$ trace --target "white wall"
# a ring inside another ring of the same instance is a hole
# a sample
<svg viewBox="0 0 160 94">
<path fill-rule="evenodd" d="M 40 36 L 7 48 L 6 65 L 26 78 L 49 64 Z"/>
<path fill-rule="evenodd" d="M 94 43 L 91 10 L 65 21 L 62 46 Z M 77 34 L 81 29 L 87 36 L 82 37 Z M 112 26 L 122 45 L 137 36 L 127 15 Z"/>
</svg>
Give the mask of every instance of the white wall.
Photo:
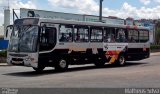
<svg viewBox="0 0 160 94">
<path fill-rule="evenodd" d="M 6 34 L 6 28 L 9 24 L 10 26 L 10 10 L 9 9 L 5 9 L 4 12 L 4 34 Z M 5 36 L 4 38 L 5 40 L 9 40 L 8 37 Z"/>
<path fill-rule="evenodd" d="M 49 11 L 41 10 L 29 9 L 21 8 L 20 11 L 20 17 L 23 18 L 28 17 L 28 14 L 30 14 L 30 17 L 36 17 L 47 18 L 58 19 L 73 20 L 79 21 L 83 21 L 83 15 L 75 14 L 67 13 L 57 12 Z M 31 10 L 33 14 L 28 13 L 30 12 Z"/>
<path fill-rule="evenodd" d="M 4 35 L 4 26 L 0 26 L 0 35 Z"/>
</svg>

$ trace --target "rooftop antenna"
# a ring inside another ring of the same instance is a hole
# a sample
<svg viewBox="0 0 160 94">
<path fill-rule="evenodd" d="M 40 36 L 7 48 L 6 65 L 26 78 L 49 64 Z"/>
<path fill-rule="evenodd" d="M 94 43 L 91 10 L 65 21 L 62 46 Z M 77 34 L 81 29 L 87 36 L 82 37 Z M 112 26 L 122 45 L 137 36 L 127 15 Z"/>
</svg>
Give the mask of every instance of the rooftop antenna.
<svg viewBox="0 0 160 94">
<path fill-rule="evenodd" d="M 100 0 L 99 13 L 99 21 L 102 22 L 102 4 L 103 0 Z"/>
</svg>

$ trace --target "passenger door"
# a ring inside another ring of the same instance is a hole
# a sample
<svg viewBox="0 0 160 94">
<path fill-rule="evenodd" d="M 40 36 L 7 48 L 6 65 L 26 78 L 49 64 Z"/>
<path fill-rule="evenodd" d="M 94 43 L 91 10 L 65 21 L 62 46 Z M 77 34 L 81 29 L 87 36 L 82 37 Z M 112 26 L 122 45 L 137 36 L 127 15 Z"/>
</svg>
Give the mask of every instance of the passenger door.
<svg viewBox="0 0 160 94">
<path fill-rule="evenodd" d="M 42 51 L 50 51 L 55 47 L 57 38 L 56 37 L 56 31 L 57 31 L 55 27 L 49 27 L 45 26 L 41 28 L 39 35 L 39 50 Z"/>
</svg>

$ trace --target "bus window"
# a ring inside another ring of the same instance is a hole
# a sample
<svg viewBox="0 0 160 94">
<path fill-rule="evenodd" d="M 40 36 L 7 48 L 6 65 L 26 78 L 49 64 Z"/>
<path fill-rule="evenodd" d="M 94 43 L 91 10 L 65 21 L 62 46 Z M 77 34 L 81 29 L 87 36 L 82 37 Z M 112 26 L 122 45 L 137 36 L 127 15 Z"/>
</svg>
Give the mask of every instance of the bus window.
<svg viewBox="0 0 160 94">
<path fill-rule="evenodd" d="M 86 26 L 75 26 L 74 29 L 74 36 L 75 34 L 74 40 L 77 42 L 88 42 L 89 40 L 89 28 Z"/>
<path fill-rule="evenodd" d="M 91 42 L 102 42 L 102 38 L 103 30 L 102 28 L 98 28 L 97 26 L 97 28 L 95 27 L 93 28 L 91 28 Z"/>
<path fill-rule="evenodd" d="M 139 42 L 138 35 L 138 31 L 136 30 L 128 30 L 128 42 L 131 43 Z"/>
<path fill-rule="evenodd" d="M 60 42 L 72 42 L 73 38 L 73 33 L 72 35 L 73 30 L 73 26 L 71 25 L 60 25 L 59 30 L 60 30 L 59 39 Z"/>
<path fill-rule="evenodd" d="M 104 34 L 103 38 L 104 42 L 113 42 L 111 43 L 115 42 L 115 28 L 105 28 L 104 30 Z"/>
<path fill-rule="evenodd" d="M 127 40 L 126 35 L 127 35 L 124 29 L 117 29 L 116 32 L 116 42 L 126 42 Z"/>
<path fill-rule="evenodd" d="M 149 39 L 149 32 L 145 30 L 139 30 L 139 38 L 140 42 L 147 42 Z"/>
</svg>

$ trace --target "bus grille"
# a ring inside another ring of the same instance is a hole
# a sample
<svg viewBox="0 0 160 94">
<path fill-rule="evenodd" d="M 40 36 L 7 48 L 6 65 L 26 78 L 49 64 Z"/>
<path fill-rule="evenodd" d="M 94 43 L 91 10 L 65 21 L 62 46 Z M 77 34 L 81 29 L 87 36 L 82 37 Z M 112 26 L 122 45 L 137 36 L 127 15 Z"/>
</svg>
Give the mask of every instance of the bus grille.
<svg viewBox="0 0 160 94">
<path fill-rule="evenodd" d="M 23 61 L 23 59 L 19 58 L 12 58 L 13 61 Z"/>
</svg>

